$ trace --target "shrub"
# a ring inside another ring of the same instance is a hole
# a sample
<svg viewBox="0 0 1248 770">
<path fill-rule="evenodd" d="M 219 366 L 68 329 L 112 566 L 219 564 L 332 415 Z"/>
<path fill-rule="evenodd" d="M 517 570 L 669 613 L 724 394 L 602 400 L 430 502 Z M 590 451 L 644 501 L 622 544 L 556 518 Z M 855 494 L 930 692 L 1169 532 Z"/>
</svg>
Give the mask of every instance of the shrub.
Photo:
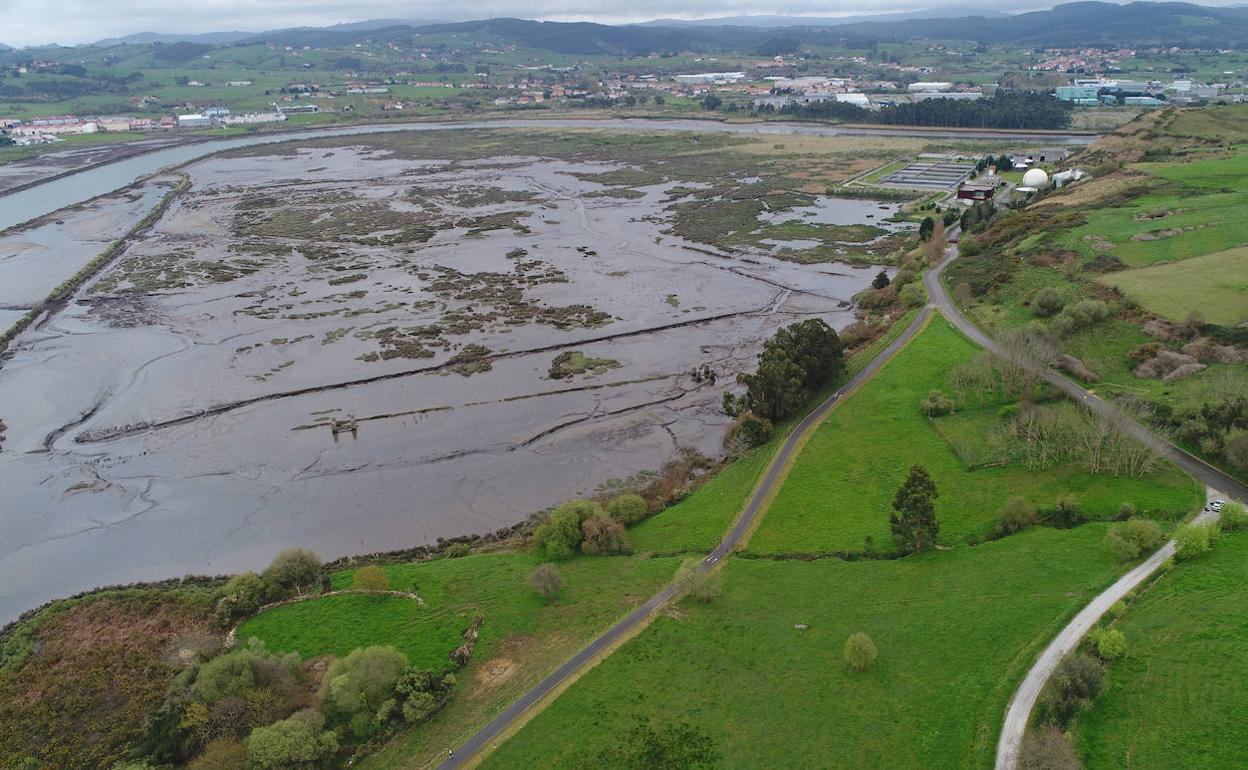
<svg viewBox="0 0 1248 770">
<path fill-rule="evenodd" d="M 352 584 L 356 590 L 375 592 L 388 590 L 390 583 L 389 578 L 382 568 L 375 565 L 368 565 L 358 569 L 354 574 Z"/>
<path fill-rule="evenodd" d="M 1019 761 L 1019 770 L 1082 770 L 1083 766 L 1071 742 L 1057 726 L 1050 724 L 1026 731 Z"/>
<path fill-rule="evenodd" d="M 960 256 L 972 257 L 980 254 L 982 250 L 980 245 L 977 239 L 970 235 L 962 235 L 959 240 L 958 247 Z"/>
<path fill-rule="evenodd" d="M 319 585 L 322 566 L 320 560 L 315 553 L 305 549 L 294 548 L 280 552 L 264 571 L 262 577 L 271 600 L 275 600 L 311 592 Z"/>
<path fill-rule="evenodd" d="M 1125 615 L 1127 611 L 1127 603 L 1123 600 L 1118 600 L 1110 607 L 1108 611 L 1111 616 L 1116 619 L 1119 619 Z"/>
<path fill-rule="evenodd" d="M 1059 336 L 1066 336 L 1082 330 L 1090 328 L 1103 321 L 1108 317 L 1108 309 L 1103 302 L 1096 300 L 1084 300 L 1071 306 L 1067 307 L 1051 322 L 1052 328 Z"/>
<path fill-rule="evenodd" d="M 1226 531 L 1240 531 L 1248 528 L 1248 508 L 1238 502 L 1232 501 L 1228 501 L 1224 505 L 1219 515 L 1219 519 L 1222 529 Z"/>
<path fill-rule="evenodd" d="M 855 671 L 861 673 L 869 669 L 878 655 L 877 649 L 872 639 L 865 632 L 856 632 L 846 639 L 843 651 L 844 662 Z"/>
<path fill-rule="evenodd" d="M 1067 496 L 1059 500 L 1056 506 L 1052 508 L 1041 509 L 1038 513 L 1039 520 L 1050 526 L 1066 529 L 1076 526 L 1085 522 L 1086 520 L 1077 502 L 1074 498 Z"/>
<path fill-rule="evenodd" d="M 1080 654 L 1064 659 L 1059 665 L 1041 698 L 1039 714 L 1041 723 L 1055 723 L 1063 726 L 1069 723 L 1070 719 L 1099 693 L 1103 685 L 1104 667 L 1099 661 L 1087 655 Z"/>
<path fill-rule="evenodd" d="M 322 731 L 324 719 L 319 713 L 309 709 L 290 718 L 265 727 L 257 727 L 247 739 L 246 745 L 249 768 L 253 770 L 289 770 L 293 768 L 312 767 L 332 757 L 338 750 L 338 739 L 332 731 Z"/>
<path fill-rule="evenodd" d="M 899 292 L 899 299 L 904 307 L 913 308 L 923 305 L 926 300 L 926 295 L 921 286 L 917 283 L 909 283 Z"/>
<path fill-rule="evenodd" d="M 471 548 L 468 543 L 458 542 L 447 546 L 443 551 L 444 557 L 450 559 L 461 558 L 470 554 Z"/>
<path fill-rule="evenodd" d="M 539 551 L 548 559 L 555 561 L 564 561 L 575 555 L 580 549 L 584 536 L 581 525 L 584 520 L 590 516 L 603 514 L 601 506 L 590 500 L 574 500 L 563 504 L 552 512 L 545 523 L 538 527 L 534 534 L 534 539 Z"/>
<path fill-rule="evenodd" d="M 194 694 L 205 703 L 210 705 L 229 697 L 241 697 L 249 690 L 256 686 L 255 675 L 252 664 L 254 655 L 248 650 L 241 650 L 219 656 L 202 665 L 197 673 L 193 687 Z"/>
<path fill-rule="evenodd" d="M 201 754 L 188 764 L 187 770 L 245 770 L 247 759 L 247 748 L 241 741 L 228 737 L 221 737 L 210 742 Z"/>
<path fill-rule="evenodd" d="M 774 427 L 771 421 L 755 414 L 750 410 L 740 415 L 729 429 L 729 438 L 739 438 L 748 447 L 752 448 L 767 443 L 772 437 L 774 433 Z"/>
<path fill-rule="evenodd" d="M 648 506 L 643 498 L 635 494 L 624 494 L 611 499 L 607 505 L 606 510 L 611 517 L 625 526 L 631 526 L 645 519 L 649 512 Z"/>
<path fill-rule="evenodd" d="M 349 723 L 352 731 L 360 738 L 371 737 L 376 731 L 376 716 L 382 703 L 391 696 L 399 679 L 409 669 L 406 657 L 391 646 L 371 646 L 352 651 L 345 657 L 334 661 L 324 675 L 318 693 L 329 715 L 338 722 Z"/>
<path fill-rule="evenodd" d="M 1184 560 L 1192 558 L 1210 550 L 1214 538 L 1217 532 L 1217 526 L 1215 522 L 1208 521 L 1184 523 L 1176 529 L 1173 537 L 1176 545 L 1175 557 L 1180 560 Z"/>
<path fill-rule="evenodd" d="M 1051 287 L 1043 287 L 1032 298 L 1031 306 L 1033 314 L 1042 318 L 1048 318 L 1054 316 L 1064 308 L 1065 301 L 1060 292 Z"/>
<path fill-rule="evenodd" d="M 1127 641 L 1124 634 L 1119 629 L 1101 629 L 1094 642 L 1098 656 L 1104 660 L 1110 661 L 1119 659 L 1125 655 L 1127 650 Z"/>
<path fill-rule="evenodd" d="M 949 414 L 953 409 L 954 405 L 953 401 L 940 390 L 935 389 L 930 391 L 928 395 L 920 404 L 920 409 L 926 416 L 931 417 Z"/>
<path fill-rule="evenodd" d="M 999 515 L 994 531 L 998 537 L 1009 535 L 1032 526 L 1036 523 L 1036 510 L 1025 498 L 1014 496 L 1009 499 Z"/>
<path fill-rule="evenodd" d="M 875 277 L 872 282 L 871 287 L 877 290 L 885 288 L 890 285 L 890 280 L 885 270 L 881 270 Z"/>
<path fill-rule="evenodd" d="M 255 572 L 245 572 L 231 578 L 219 591 L 216 607 L 216 617 L 219 624 L 224 627 L 241 618 L 252 614 L 264 604 L 267 591 L 264 581 Z"/>
<path fill-rule="evenodd" d="M 1163 540 L 1163 532 L 1157 522 L 1144 519 L 1133 519 L 1113 524 L 1106 533 L 1106 545 L 1123 561 L 1132 561 L 1157 548 Z"/>
<path fill-rule="evenodd" d="M 538 566 L 530 575 L 530 583 L 539 594 L 546 600 L 547 604 L 551 604 L 564 586 L 564 582 L 555 564 L 546 563 Z"/>
<path fill-rule="evenodd" d="M 1224 446 L 1223 452 L 1227 460 L 1234 466 L 1242 470 L 1248 470 L 1248 433 L 1241 433 L 1227 439 Z"/>
<path fill-rule="evenodd" d="M 1137 513 L 1137 509 L 1135 505 L 1129 502 L 1123 502 L 1120 506 L 1115 518 L 1121 521 L 1125 521 L 1136 517 Z"/>
<path fill-rule="evenodd" d="M 598 555 L 603 555 L 623 553 L 628 551 L 630 547 L 622 523 L 604 514 L 594 514 L 585 518 L 581 525 L 583 538 L 580 547 L 583 552 Z"/>
</svg>

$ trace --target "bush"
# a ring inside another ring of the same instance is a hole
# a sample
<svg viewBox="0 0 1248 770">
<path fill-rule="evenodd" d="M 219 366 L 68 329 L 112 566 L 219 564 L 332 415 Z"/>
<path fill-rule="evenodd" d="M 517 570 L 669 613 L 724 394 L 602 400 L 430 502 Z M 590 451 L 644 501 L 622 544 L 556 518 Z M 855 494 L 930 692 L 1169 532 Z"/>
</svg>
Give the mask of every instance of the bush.
<svg viewBox="0 0 1248 770">
<path fill-rule="evenodd" d="M 928 395 L 920 404 L 920 409 L 926 416 L 931 417 L 949 414 L 953 410 L 954 402 L 941 391 L 935 389 L 930 391 Z"/>
<path fill-rule="evenodd" d="M 580 549 L 584 536 L 581 525 L 586 518 L 596 515 L 604 515 L 601 506 L 590 500 L 574 500 L 563 504 L 552 512 L 545 523 L 538 527 L 534 534 L 534 539 L 540 553 L 550 560 L 557 561 L 564 561 L 575 555 Z"/>
<path fill-rule="evenodd" d="M 461 542 L 454 543 L 446 547 L 443 551 L 444 557 L 450 559 L 461 558 L 470 554 L 471 548 L 468 543 Z"/>
<path fill-rule="evenodd" d="M 995 534 L 1000 537 L 1015 533 L 1033 526 L 1037 519 L 1035 508 L 1024 498 L 1016 496 L 1010 498 L 1000 513 L 994 529 Z"/>
<path fill-rule="evenodd" d="M 909 283 L 899 292 L 899 299 L 904 307 L 911 308 L 919 307 L 924 304 L 926 300 L 926 295 L 922 287 L 917 283 Z"/>
<path fill-rule="evenodd" d="M 1123 561 L 1132 561 L 1160 546 L 1164 536 L 1160 526 L 1156 521 L 1142 519 L 1133 519 L 1113 524 L 1106 533 L 1106 545 Z"/>
<path fill-rule="evenodd" d="M 1218 515 L 1222 530 L 1230 532 L 1248 529 L 1248 508 L 1236 501 L 1227 501 Z"/>
<path fill-rule="evenodd" d="M 972 257 L 980 254 L 982 250 L 980 245 L 977 239 L 970 235 L 962 235 L 959 240 L 958 247 L 960 256 Z"/>
<path fill-rule="evenodd" d="M 871 287 L 877 290 L 885 288 L 890 285 L 890 280 L 885 270 L 881 270 L 875 277 L 872 282 Z"/>
<path fill-rule="evenodd" d="M 212 740 L 199 755 L 187 765 L 187 770 L 245 770 L 247 759 L 247 748 L 241 741 L 228 737 L 222 737 Z"/>
<path fill-rule="evenodd" d="M 729 438 L 739 438 L 746 446 L 751 448 L 763 445 L 771 439 L 774 433 L 774 426 L 770 421 L 755 414 L 751 411 L 747 411 L 739 416 L 729 429 Z"/>
<path fill-rule="evenodd" d="M 877 649 L 872 639 L 865 632 L 856 632 L 846 639 L 843 651 L 844 662 L 855 671 L 861 673 L 869 669 L 878 655 Z"/>
<path fill-rule="evenodd" d="M 1033 314 L 1042 318 L 1048 318 L 1054 316 L 1064 308 L 1065 301 L 1060 292 L 1051 287 L 1044 287 L 1037 291 L 1032 300 L 1031 305 Z"/>
<path fill-rule="evenodd" d="M 216 619 L 223 628 L 241 618 L 251 615 L 264 604 L 267 591 L 266 585 L 259 575 L 253 572 L 245 572 L 231 578 L 219 591 L 216 607 Z"/>
<path fill-rule="evenodd" d="M 1103 685 L 1104 667 L 1099 661 L 1087 655 L 1079 654 L 1064 659 L 1059 665 L 1043 694 L 1040 703 L 1039 715 L 1041 723 L 1053 723 L 1065 726 L 1083 706 L 1087 705 L 1100 691 Z"/>
<path fill-rule="evenodd" d="M 1103 321 L 1108 317 L 1108 309 L 1104 303 L 1097 300 L 1084 300 L 1066 308 L 1051 323 L 1052 330 L 1060 336 L 1067 336 L 1076 332 L 1090 328 Z"/>
<path fill-rule="evenodd" d="M 264 571 L 262 577 L 267 589 L 270 600 L 278 600 L 292 596 L 310 593 L 319 586 L 322 567 L 319 557 L 314 553 L 305 549 L 294 548 L 280 552 Z"/>
<path fill-rule="evenodd" d="M 345 657 L 334 661 L 324 675 L 318 693 L 328 713 L 336 722 L 349 723 L 352 731 L 360 738 L 370 738 L 377 730 L 376 716 L 382 703 L 392 696 L 396 683 L 409 668 L 406 657 L 391 646 L 371 646 L 352 651 Z"/>
<path fill-rule="evenodd" d="M 253 770 L 290 770 L 297 768 L 313 767 L 333 756 L 338 750 L 338 739 L 332 731 L 322 731 L 324 719 L 319 713 L 308 709 L 290 718 L 265 727 L 257 727 L 247 739 L 246 745 L 249 768 Z"/>
<path fill-rule="evenodd" d="M 717 571 L 704 570 L 694 573 L 688 593 L 697 601 L 701 603 L 710 603 L 722 593 L 722 575 Z"/>
<path fill-rule="evenodd" d="M 604 555 L 624 553 L 628 551 L 630 547 L 622 523 L 602 513 L 590 515 L 581 523 L 582 535 L 582 541 L 580 547 L 583 552 L 596 555 Z"/>
<path fill-rule="evenodd" d="M 1025 736 L 1019 761 L 1019 770 L 1082 770 L 1083 766 L 1071 742 L 1057 726 L 1051 724 L 1028 730 Z"/>
<path fill-rule="evenodd" d="M 1086 522 L 1086 520 L 1077 502 L 1074 498 L 1068 496 L 1060 499 L 1055 507 L 1039 510 L 1038 515 L 1039 519 L 1047 525 L 1059 528 L 1068 529 Z"/>
<path fill-rule="evenodd" d="M 1189 559 L 1209 551 L 1217 532 L 1217 526 L 1215 522 L 1208 521 L 1184 523 L 1176 529 L 1173 537 L 1176 545 L 1175 554 L 1176 559 L 1183 560 Z"/>
<path fill-rule="evenodd" d="M 383 724 L 399 721 L 411 725 L 425 721 L 445 703 L 456 681 L 454 675 L 450 673 L 440 674 L 410 669 L 399 678 L 395 686 L 393 697 L 386 700 L 378 710 L 377 721 Z"/>
<path fill-rule="evenodd" d="M 635 494 L 624 494 L 611 499 L 607 505 L 606 510 L 611 517 L 625 526 L 631 526 L 645 519 L 649 513 L 648 506 L 643 498 Z"/>
<path fill-rule="evenodd" d="M 368 565 L 358 569 L 354 574 L 352 584 L 356 590 L 375 592 L 388 590 L 390 583 L 389 578 L 382 568 L 375 565 Z"/>
<path fill-rule="evenodd" d="M 1123 600 L 1118 600 L 1109 608 L 1108 613 L 1115 619 L 1121 619 L 1126 613 L 1128 608 L 1126 602 Z"/>
<path fill-rule="evenodd" d="M 1102 659 L 1108 661 L 1120 659 L 1127 653 L 1127 641 L 1124 634 L 1119 629 L 1100 629 L 1095 639 L 1090 638 L 1095 645 L 1098 656 Z"/>
</svg>

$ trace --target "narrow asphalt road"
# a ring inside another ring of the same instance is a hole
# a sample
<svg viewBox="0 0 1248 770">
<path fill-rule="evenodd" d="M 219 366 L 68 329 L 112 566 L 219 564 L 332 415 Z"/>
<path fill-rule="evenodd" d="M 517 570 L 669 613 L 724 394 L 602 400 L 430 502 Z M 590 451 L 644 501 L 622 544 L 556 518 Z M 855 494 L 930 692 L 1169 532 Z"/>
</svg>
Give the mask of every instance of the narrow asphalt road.
<svg viewBox="0 0 1248 770">
<path fill-rule="evenodd" d="M 1174 544 L 1171 540 L 1145 561 L 1129 572 L 1097 597 L 1066 626 L 1042 653 L 1011 698 L 999 738 L 995 766 L 996 770 L 1016 770 L 1030 714 L 1044 686 L 1062 659 L 1075 648 L 1086 633 L 1112 605 L 1141 583 L 1174 553 Z M 1045 366 L 1037 366 L 1041 376 L 1111 424 L 1126 432 L 1203 483 L 1210 490 L 1218 490 L 1225 496 L 1248 502 L 1248 487 L 1159 437 L 1097 395 Z M 958 255 L 956 242 L 951 244 L 945 259 L 923 277 L 930 301 L 963 333 L 982 347 L 1004 357 L 1002 347 L 963 315 L 947 292 L 941 278 L 945 269 Z M 1212 514 L 1201 513 L 1201 519 Z"/>
<path fill-rule="evenodd" d="M 765 502 L 783 476 L 785 466 L 794 455 L 805 436 L 823 420 L 840 399 L 878 371 L 890 357 L 920 330 L 933 311 L 929 306 L 924 308 L 898 338 L 892 342 L 857 374 L 839 388 L 795 427 L 772 459 L 747 505 L 718 547 L 702 560 L 697 569 L 704 571 L 711 569 L 737 546 L 760 512 Z M 461 767 L 543 698 L 611 645 L 639 627 L 656 611 L 677 595 L 678 589 L 673 585 L 669 585 L 611 627 L 510 705 L 464 743 L 438 766 L 440 770 L 450 770 Z"/>
</svg>

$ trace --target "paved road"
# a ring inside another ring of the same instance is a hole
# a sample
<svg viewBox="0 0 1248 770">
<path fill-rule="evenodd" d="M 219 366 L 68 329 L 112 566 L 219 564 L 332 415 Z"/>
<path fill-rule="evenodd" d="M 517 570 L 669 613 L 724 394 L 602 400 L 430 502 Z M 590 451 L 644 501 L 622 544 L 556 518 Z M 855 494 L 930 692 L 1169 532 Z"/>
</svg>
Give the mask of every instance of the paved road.
<svg viewBox="0 0 1248 770">
<path fill-rule="evenodd" d="M 1063 659 L 1074 650 L 1085 635 L 1091 630 L 1110 607 L 1140 585 L 1175 554 L 1175 542 L 1170 540 L 1151 556 L 1096 597 L 1059 633 L 1042 653 L 1028 673 L 1011 699 L 999 738 L 995 766 L 995 770 L 1016 770 L 1030 715 L 1045 685 Z M 1195 521 L 1204 521 L 1217 516 L 1207 510 L 1196 516 Z M 1221 493 L 1209 490 L 1208 500 L 1221 497 Z"/>
<path fill-rule="evenodd" d="M 763 504 L 781 479 L 787 462 L 793 457 L 804 437 L 823 420 L 840 399 L 874 374 L 901 347 L 920 330 L 932 312 L 931 306 L 924 308 L 902 334 L 811 413 L 792 431 L 770 463 L 761 481 L 737 521 L 718 546 L 697 566 L 700 571 L 713 569 L 718 562 L 733 551 L 761 511 Z M 648 617 L 677 595 L 677 587 L 669 585 L 614 625 L 505 709 L 439 765 L 439 770 L 448 770 L 461 767 L 540 700 L 614 643 L 640 627 Z"/>
<path fill-rule="evenodd" d="M 1173 554 L 1175 544 L 1171 541 L 1097 597 L 1075 617 L 1046 648 L 1011 698 L 997 746 L 995 770 L 1016 770 L 1022 743 L 1031 712 L 1043 687 L 1063 657 L 1073 650 L 1086 633 L 1113 604 L 1138 585 Z M 1046 367 L 1037 367 L 1043 378 L 1112 424 L 1125 431 L 1206 485 L 1212 496 L 1229 497 L 1248 502 L 1248 487 L 1159 437 L 1094 393 Z M 962 314 L 950 297 L 941 279 L 944 270 L 958 255 L 956 243 L 952 243 L 944 261 L 923 276 L 930 301 L 961 331 L 981 346 L 999 355 L 1005 354 L 999 345 Z"/>
<path fill-rule="evenodd" d="M 1248 487 L 1227 474 L 1191 455 L 1158 436 L 1099 396 L 1047 367 L 1037 367 L 1040 376 L 1101 417 L 1132 436 L 1209 487 L 1221 490 L 1239 500 L 1248 500 Z M 962 314 L 949 295 L 941 279 L 944 270 L 957 256 L 957 244 L 951 244 L 946 259 L 924 275 L 924 284 L 931 302 L 963 333 L 982 347 L 998 355 L 1005 356 L 1001 346 Z"/>
</svg>

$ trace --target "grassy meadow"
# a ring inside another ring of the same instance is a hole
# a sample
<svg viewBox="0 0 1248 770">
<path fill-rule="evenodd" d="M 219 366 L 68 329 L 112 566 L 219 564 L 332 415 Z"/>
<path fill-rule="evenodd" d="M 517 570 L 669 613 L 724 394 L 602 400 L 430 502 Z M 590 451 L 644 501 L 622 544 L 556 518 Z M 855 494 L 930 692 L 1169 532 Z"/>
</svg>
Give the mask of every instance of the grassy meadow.
<svg viewBox="0 0 1248 770">
<path fill-rule="evenodd" d="M 708 605 L 685 600 L 577 682 L 482 764 L 483 768 L 598 768 L 597 756 L 639 717 L 657 723 L 685 720 L 712 739 L 725 768 L 827 767 L 831 756 L 842 767 L 956 768 L 989 766 L 1005 702 L 1036 654 L 1063 622 L 1118 574 L 1119 566 L 1103 546 L 1104 524 L 1063 531 L 1040 529 L 984 545 L 897 561 L 783 561 L 735 558 L 724 568 L 724 593 Z M 880 653 L 872 670 L 856 675 L 841 659 L 845 638 L 859 630 L 870 634 Z"/>
<path fill-rule="evenodd" d="M 1079 750 L 1088 768 L 1137 768 L 1181 766 L 1192 770 L 1242 766 L 1248 726 L 1243 717 L 1248 707 L 1248 618 L 1243 609 L 1248 600 L 1248 536 L 1233 535 L 1220 538 L 1210 552 L 1180 565 L 1153 584 L 1115 625 L 1128 638 L 1128 656 L 1108 667 L 1105 688 L 1075 725 Z"/>
<path fill-rule="evenodd" d="M 1040 472 L 1017 465 L 970 469 L 959 456 L 958 446 L 985 442 L 1001 403 L 967 404 L 955 415 L 930 420 L 920 412 L 919 403 L 933 389 L 948 389 L 945 373 L 973 356 L 978 349 L 939 317 L 868 385 L 836 409 L 812 436 L 747 549 L 754 554 L 863 550 L 866 536 L 879 548 L 891 547 L 888 519 L 893 495 L 912 464 L 923 465 L 931 474 L 941 494 L 935 505 L 943 542 L 955 544 L 971 536 L 987 534 L 1009 496 L 1023 496 L 1040 508 L 1068 495 L 1075 497 L 1089 517 L 1104 518 L 1116 513 L 1122 502 L 1131 502 L 1142 510 L 1184 512 L 1199 504 L 1199 491 L 1190 479 L 1169 465 L 1144 479 L 1091 474 L 1073 462 Z"/>
</svg>

